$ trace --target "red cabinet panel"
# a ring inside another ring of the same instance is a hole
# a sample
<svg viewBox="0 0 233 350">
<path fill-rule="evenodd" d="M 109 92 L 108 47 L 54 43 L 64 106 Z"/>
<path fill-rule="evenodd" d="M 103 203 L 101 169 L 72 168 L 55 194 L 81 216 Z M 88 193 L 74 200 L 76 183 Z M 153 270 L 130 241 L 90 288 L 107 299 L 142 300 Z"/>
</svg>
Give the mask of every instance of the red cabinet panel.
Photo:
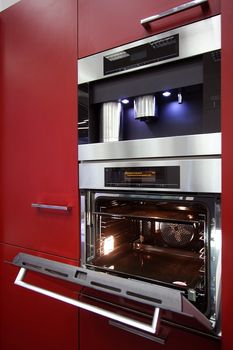
<svg viewBox="0 0 233 350">
<path fill-rule="evenodd" d="M 0 244 L 0 277 L 1 281 L 0 286 L 0 307 L 1 311 L 0 326 L 0 348 L 6 350 L 20 349 L 31 350 L 40 350 L 44 349 L 49 350 L 78 350 L 78 310 L 74 307 L 28 290 L 13 284 L 17 275 L 19 268 L 9 263 L 15 256 L 19 252 L 23 252 L 36 255 L 31 251 L 17 248 L 12 246 Z M 33 283 L 50 290 L 73 298 L 78 295 L 64 282 L 35 273 L 28 273 L 27 279 L 29 283 Z M 40 254 L 40 256 L 49 259 L 55 259 L 45 254 Z M 63 259 L 62 262 L 71 263 L 74 262 Z"/>
<path fill-rule="evenodd" d="M 77 220 L 78 216 L 77 197 L 77 92 L 77 0 L 71 0 L 62 1 L 56 0 L 46 0 L 42 1 L 24 0 L 1 13 L 1 24 L 0 57 L 2 65 L 1 78 L 1 88 L 3 92 L 1 110 L 1 162 L 1 180 L 2 184 L 1 201 L 2 210 L 1 215 L 2 227 L 1 242 L 18 245 L 70 258 L 77 258 L 78 246 Z M 30 207 L 32 203 L 40 203 L 72 206 L 72 210 L 67 213 L 62 211 L 38 209 Z"/>
<path fill-rule="evenodd" d="M 199 349 L 212 350 L 220 350 L 220 342 L 195 335 L 195 336 L 184 332 L 180 330 L 171 330 L 168 336 L 166 344 L 163 346 L 150 340 L 144 338 L 140 336 L 129 333 L 127 331 L 116 328 L 115 326 L 109 325 L 108 320 L 99 316 L 94 315 L 85 311 L 80 311 L 80 350 L 95 348 L 97 350 L 110 350 L 127 349 L 142 350 L 140 349 L 154 350 L 158 349 L 171 350 L 177 349 L 182 350 L 195 350 Z M 90 330 L 94 331 L 94 336 L 90 337 Z"/>
<path fill-rule="evenodd" d="M 78 36 L 79 58 L 93 54 L 97 52 L 127 43 L 157 33 L 205 18 L 220 13 L 220 0 L 209 0 L 208 5 L 203 7 L 199 6 L 177 14 L 156 21 L 146 28 L 140 24 L 140 20 L 151 16 L 190 1 L 191 0 L 165 0 L 161 1 L 149 0 L 113 0 L 115 1 L 103 0 L 94 1 L 92 0 L 79 0 L 78 5 L 79 20 L 78 23 Z"/>
<path fill-rule="evenodd" d="M 223 229 L 222 244 L 222 312 L 223 338 L 223 349 L 228 350 L 233 348 L 232 332 L 233 328 L 232 323 L 233 305 L 232 301 L 233 285 L 232 273 L 233 259 L 232 249 L 233 243 L 232 214 L 232 198 L 233 188 L 232 183 L 233 173 L 232 150 L 232 132 L 233 128 L 232 109 L 232 94 L 231 89 L 233 78 L 232 61 L 233 63 L 233 42 L 230 38 L 230 36 L 233 31 L 233 1 L 222 0 L 222 137 L 223 157 L 222 173 L 223 177 L 222 222 Z"/>
</svg>

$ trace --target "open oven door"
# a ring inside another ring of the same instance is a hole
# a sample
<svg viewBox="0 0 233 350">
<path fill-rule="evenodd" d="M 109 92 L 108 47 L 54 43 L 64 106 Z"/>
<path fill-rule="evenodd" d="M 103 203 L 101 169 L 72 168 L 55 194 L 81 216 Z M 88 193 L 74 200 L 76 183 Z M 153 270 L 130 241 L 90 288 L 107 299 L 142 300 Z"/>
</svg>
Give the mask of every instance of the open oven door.
<svg viewBox="0 0 233 350">
<path fill-rule="evenodd" d="M 164 310 L 186 316 L 196 320 L 205 329 L 207 333 L 213 334 L 213 326 L 210 320 L 195 307 L 191 302 L 187 300 L 182 291 L 158 285 L 111 275 L 103 272 L 99 272 L 62 263 L 22 253 L 20 253 L 13 259 L 13 264 L 21 268 L 15 280 L 15 284 L 25 288 L 47 296 L 103 316 L 125 325 L 133 327 L 142 331 L 155 334 L 159 334 L 160 312 Z M 154 309 L 151 324 L 145 323 L 119 314 L 82 301 L 69 298 L 48 290 L 36 286 L 24 281 L 27 270 L 29 270 L 73 283 L 102 292 L 128 299 L 132 301 L 140 303 L 146 306 L 152 306 Z"/>
</svg>

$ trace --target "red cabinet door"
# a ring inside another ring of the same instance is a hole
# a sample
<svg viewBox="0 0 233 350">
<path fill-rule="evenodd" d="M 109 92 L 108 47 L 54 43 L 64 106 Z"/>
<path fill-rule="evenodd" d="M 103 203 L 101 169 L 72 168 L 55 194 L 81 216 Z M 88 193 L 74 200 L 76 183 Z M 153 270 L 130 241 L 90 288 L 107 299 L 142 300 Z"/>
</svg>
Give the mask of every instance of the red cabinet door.
<svg viewBox="0 0 233 350">
<path fill-rule="evenodd" d="M 207 5 L 194 7 L 190 9 L 156 21 L 145 27 L 140 24 L 140 20 L 157 14 L 188 2 L 191 0 L 165 0 L 161 1 L 149 0 L 100 0 L 96 1 L 90 0 L 79 0 L 78 5 L 78 11 L 79 15 L 78 28 L 79 58 L 93 54 L 97 52 L 117 46 L 154 34 L 208 17 L 220 13 L 220 0 L 209 0 Z"/>
<path fill-rule="evenodd" d="M 0 349 L 9 350 L 17 349 L 32 350 L 40 350 L 44 349 L 49 350 L 78 350 L 78 311 L 75 307 L 47 297 L 15 285 L 14 282 L 20 268 L 9 263 L 20 252 L 24 252 L 35 256 L 35 252 L 6 245 L 0 244 L 0 296 L 1 294 L 0 303 L 1 314 L 0 323 Z M 67 296 L 71 298 L 77 297 L 77 293 L 72 290 L 68 284 L 62 281 L 36 273 L 28 273 L 26 277 L 27 282 Z M 54 259 L 53 257 L 45 254 L 40 254 L 40 256 L 49 259 Z M 73 262 L 63 258 L 62 262 L 73 263 Z"/>
<path fill-rule="evenodd" d="M 78 215 L 77 200 L 77 98 L 76 94 L 77 74 L 77 0 L 45 0 L 41 1 L 23 0 L 1 13 L 0 55 L 1 63 L 1 136 L 1 219 L 2 223 L 1 238 L 2 242 L 26 247 L 70 258 L 77 258 L 78 246 L 77 219 Z M 32 203 L 73 207 L 69 211 L 33 208 Z"/>
<path fill-rule="evenodd" d="M 232 218 L 232 183 L 233 173 L 232 150 L 232 140 L 233 120 L 231 116 L 232 114 L 232 95 L 230 87 L 232 86 L 233 74 L 232 66 L 233 58 L 233 41 L 229 39 L 229 33 L 232 33 L 233 29 L 233 23 L 232 19 L 233 9 L 233 1 L 222 0 L 222 112 L 222 145 L 223 151 L 222 175 L 223 179 L 222 198 L 222 225 L 223 229 L 222 240 L 222 317 L 223 339 L 223 350 L 233 349 L 233 345 L 232 332 L 233 328 L 232 323 L 233 305 L 232 301 L 233 285 L 232 273 L 233 259 L 232 249 L 233 245 Z"/>
<path fill-rule="evenodd" d="M 172 350 L 176 349 L 183 350 L 195 350 L 199 349 L 212 350 L 220 350 L 220 345 L 219 341 L 211 340 L 201 336 L 193 335 L 177 329 L 170 329 L 165 345 L 162 345 L 153 341 L 142 337 L 138 335 L 132 334 L 109 324 L 109 321 L 105 318 L 91 314 L 86 311 L 80 311 L 80 350 L 84 350 L 94 348 L 97 350 L 105 350 L 130 349 L 139 350 L 143 349 L 152 350 L 162 349 L 167 350 Z M 88 336 L 91 328 L 92 332 L 92 337 Z"/>
</svg>

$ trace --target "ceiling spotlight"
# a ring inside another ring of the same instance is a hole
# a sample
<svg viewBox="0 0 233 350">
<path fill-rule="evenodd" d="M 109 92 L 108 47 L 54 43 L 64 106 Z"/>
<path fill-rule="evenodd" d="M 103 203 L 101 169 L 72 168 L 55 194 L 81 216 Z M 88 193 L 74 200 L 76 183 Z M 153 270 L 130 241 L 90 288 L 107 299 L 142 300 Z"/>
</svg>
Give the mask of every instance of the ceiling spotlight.
<svg viewBox="0 0 233 350">
<path fill-rule="evenodd" d="M 169 97 L 171 94 L 171 92 L 167 91 L 166 91 L 161 94 L 165 97 Z"/>
<path fill-rule="evenodd" d="M 129 102 L 129 100 L 127 99 L 123 99 L 120 101 L 124 104 L 128 104 Z"/>
</svg>

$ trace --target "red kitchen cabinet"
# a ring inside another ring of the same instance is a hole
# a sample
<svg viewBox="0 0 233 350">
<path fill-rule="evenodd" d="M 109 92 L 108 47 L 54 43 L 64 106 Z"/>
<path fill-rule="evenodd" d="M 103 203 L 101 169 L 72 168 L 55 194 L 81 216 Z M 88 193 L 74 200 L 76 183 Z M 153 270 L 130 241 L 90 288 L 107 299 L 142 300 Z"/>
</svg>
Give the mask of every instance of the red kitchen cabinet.
<svg viewBox="0 0 233 350">
<path fill-rule="evenodd" d="M 20 269 L 10 263 L 19 251 L 35 255 L 35 252 L 28 250 L 12 246 L 0 244 L 0 282 L 0 307 L 1 311 L 0 326 L 0 349 L 5 350 L 21 349 L 30 350 L 28 349 L 39 350 L 43 349 L 50 350 L 78 350 L 78 310 L 74 307 L 15 285 L 14 281 Z M 35 273 L 28 273 L 25 278 L 29 283 L 37 285 L 52 291 L 66 295 L 73 298 L 77 297 L 77 291 L 73 291 L 67 283 Z M 41 257 L 54 260 L 58 260 L 72 264 L 75 262 L 65 259 L 57 258 L 44 254 L 40 254 Z"/>
<path fill-rule="evenodd" d="M 220 0 L 209 0 L 208 5 L 198 6 L 176 14 L 158 20 L 145 27 L 140 24 L 140 20 L 149 17 L 185 3 L 189 2 L 189 0 L 165 0 L 161 1 L 149 0 L 120 0 L 116 1 L 100 0 L 96 1 L 88 0 L 78 0 L 78 7 L 79 16 L 78 27 L 78 45 L 79 49 L 78 54 L 79 58 L 93 54 L 117 46 L 136 40 L 189 23 L 208 17 L 215 15 L 220 13 Z"/>
<path fill-rule="evenodd" d="M 233 128 L 232 111 L 232 93 L 231 89 L 233 78 L 232 62 L 233 60 L 233 43 L 231 39 L 231 34 L 233 30 L 233 24 L 232 20 L 233 12 L 233 2 L 226 0 L 222 0 L 222 156 L 223 160 L 222 171 L 223 183 L 222 192 L 222 224 L 223 228 L 222 245 L 222 306 L 223 350 L 229 350 L 233 348 L 232 329 L 233 331 L 232 320 L 233 308 L 232 301 L 233 285 L 232 274 L 233 258 L 232 249 L 233 243 L 232 220 L 232 180 L 233 174 L 232 151 L 232 132 Z"/>
<path fill-rule="evenodd" d="M 1 75 L 1 188 L 1 242 L 25 247 L 74 259 L 78 257 L 78 250 L 77 159 L 77 30 L 77 0 L 62 1 L 56 0 L 45 0 L 41 1 L 23 0 L 1 13 L 1 32 L 0 45 Z M 32 204 L 40 204 L 70 207 L 68 211 L 32 207 Z"/>
<path fill-rule="evenodd" d="M 190 350 L 202 349 L 209 350 L 220 350 L 220 341 L 211 340 L 200 336 L 194 336 L 183 331 L 176 329 L 171 330 L 168 336 L 166 344 L 162 345 L 153 341 L 117 328 L 115 326 L 109 325 L 108 320 L 95 315 L 94 316 L 86 311 L 80 311 L 80 350 L 95 348 L 96 349 L 107 350 L 111 349 L 114 350 L 120 349 L 124 350 L 131 349 L 139 350 L 137 349 L 158 350 L 156 349 L 172 350 L 176 349 L 183 350 L 189 349 Z M 92 337 L 88 336 L 90 329 L 94 330 L 94 336 Z"/>
</svg>

